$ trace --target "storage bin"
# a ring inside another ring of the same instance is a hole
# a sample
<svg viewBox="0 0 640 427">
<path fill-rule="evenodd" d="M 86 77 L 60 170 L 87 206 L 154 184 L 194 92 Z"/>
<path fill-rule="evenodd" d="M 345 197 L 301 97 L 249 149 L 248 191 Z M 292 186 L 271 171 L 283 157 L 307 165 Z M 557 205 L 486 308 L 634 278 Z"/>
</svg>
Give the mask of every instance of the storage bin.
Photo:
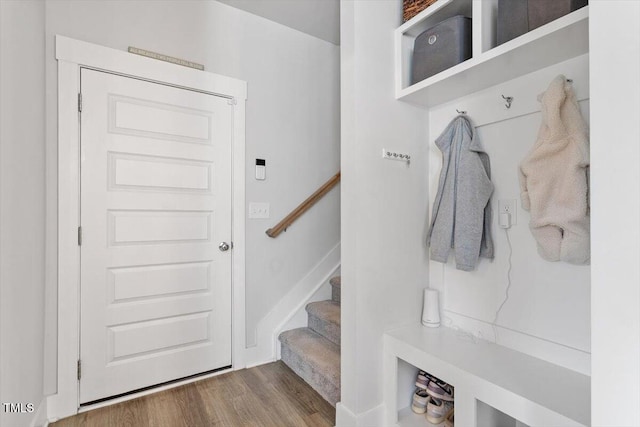
<svg viewBox="0 0 640 427">
<path fill-rule="evenodd" d="M 428 7 L 437 0 L 403 0 L 403 22 L 407 21 Z"/>
<path fill-rule="evenodd" d="M 411 84 L 418 82 L 471 58 L 471 19 L 461 15 L 457 15 L 441 22 L 417 36 L 415 40 L 412 61 L 412 69 Z"/>
<path fill-rule="evenodd" d="M 499 0 L 498 5 L 497 38 L 498 45 L 506 42 L 512 39 L 585 6 L 588 4 L 588 0 Z"/>
</svg>

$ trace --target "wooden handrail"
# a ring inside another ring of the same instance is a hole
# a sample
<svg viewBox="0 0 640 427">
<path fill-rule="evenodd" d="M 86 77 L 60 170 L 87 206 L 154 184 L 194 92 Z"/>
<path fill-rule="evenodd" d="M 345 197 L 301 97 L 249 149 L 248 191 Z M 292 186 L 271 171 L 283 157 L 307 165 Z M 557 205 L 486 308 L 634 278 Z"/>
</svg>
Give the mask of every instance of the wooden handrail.
<svg viewBox="0 0 640 427">
<path fill-rule="evenodd" d="M 337 173 L 310 196 L 274 227 L 266 230 L 266 234 L 270 237 L 274 238 L 276 237 L 296 220 L 334 187 L 340 180 L 340 172 Z"/>
</svg>

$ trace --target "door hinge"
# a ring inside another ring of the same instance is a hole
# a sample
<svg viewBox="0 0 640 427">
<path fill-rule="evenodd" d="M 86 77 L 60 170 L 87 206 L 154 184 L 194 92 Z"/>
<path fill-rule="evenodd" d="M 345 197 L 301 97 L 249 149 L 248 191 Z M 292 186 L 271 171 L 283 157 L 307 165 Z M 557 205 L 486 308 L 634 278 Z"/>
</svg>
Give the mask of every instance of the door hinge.
<svg viewBox="0 0 640 427">
<path fill-rule="evenodd" d="M 80 380 L 81 378 L 81 361 L 82 360 L 78 359 L 77 364 L 77 379 Z"/>
<path fill-rule="evenodd" d="M 82 94 L 80 93 L 78 93 L 78 112 L 82 112 Z"/>
<path fill-rule="evenodd" d="M 78 245 L 81 246 L 82 244 L 82 228 L 80 225 L 78 228 L 77 234 L 78 233 L 77 237 L 78 239 Z"/>
</svg>

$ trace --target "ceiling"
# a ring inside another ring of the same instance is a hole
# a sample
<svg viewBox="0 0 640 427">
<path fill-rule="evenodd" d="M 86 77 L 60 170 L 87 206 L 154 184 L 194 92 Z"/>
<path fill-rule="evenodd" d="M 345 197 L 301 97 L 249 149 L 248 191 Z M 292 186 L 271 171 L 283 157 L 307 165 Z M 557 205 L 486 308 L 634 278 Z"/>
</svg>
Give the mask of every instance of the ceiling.
<svg viewBox="0 0 640 427">
<path fill-rule="evenodd" d="M 340 22 L 339 7 L 339 0 L 218 0 L 221 2 L 248 12 L 322 39 L 336 45 L 340 44 L 339 26 Z"/>
</svg>

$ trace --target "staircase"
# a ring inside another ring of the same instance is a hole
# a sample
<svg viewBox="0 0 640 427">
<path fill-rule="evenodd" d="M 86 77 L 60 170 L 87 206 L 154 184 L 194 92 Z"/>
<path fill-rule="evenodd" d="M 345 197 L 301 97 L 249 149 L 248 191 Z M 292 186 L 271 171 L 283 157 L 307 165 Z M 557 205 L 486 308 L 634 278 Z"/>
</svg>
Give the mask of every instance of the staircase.
<svg viewBox="0 0 640 427">
<path fill-rule="evenodd" d="M 340 295 L 341 279 L 338 275 L 330 280 L 332 288 L 332 299 L 323 301 L 309 303 L 306 307 L 308 315 L 308 326 L 283 332 L 278 336 L 281 343 L 281 359 L 287 365 L 334 407 L 340 399 Z"/>
</svg>

